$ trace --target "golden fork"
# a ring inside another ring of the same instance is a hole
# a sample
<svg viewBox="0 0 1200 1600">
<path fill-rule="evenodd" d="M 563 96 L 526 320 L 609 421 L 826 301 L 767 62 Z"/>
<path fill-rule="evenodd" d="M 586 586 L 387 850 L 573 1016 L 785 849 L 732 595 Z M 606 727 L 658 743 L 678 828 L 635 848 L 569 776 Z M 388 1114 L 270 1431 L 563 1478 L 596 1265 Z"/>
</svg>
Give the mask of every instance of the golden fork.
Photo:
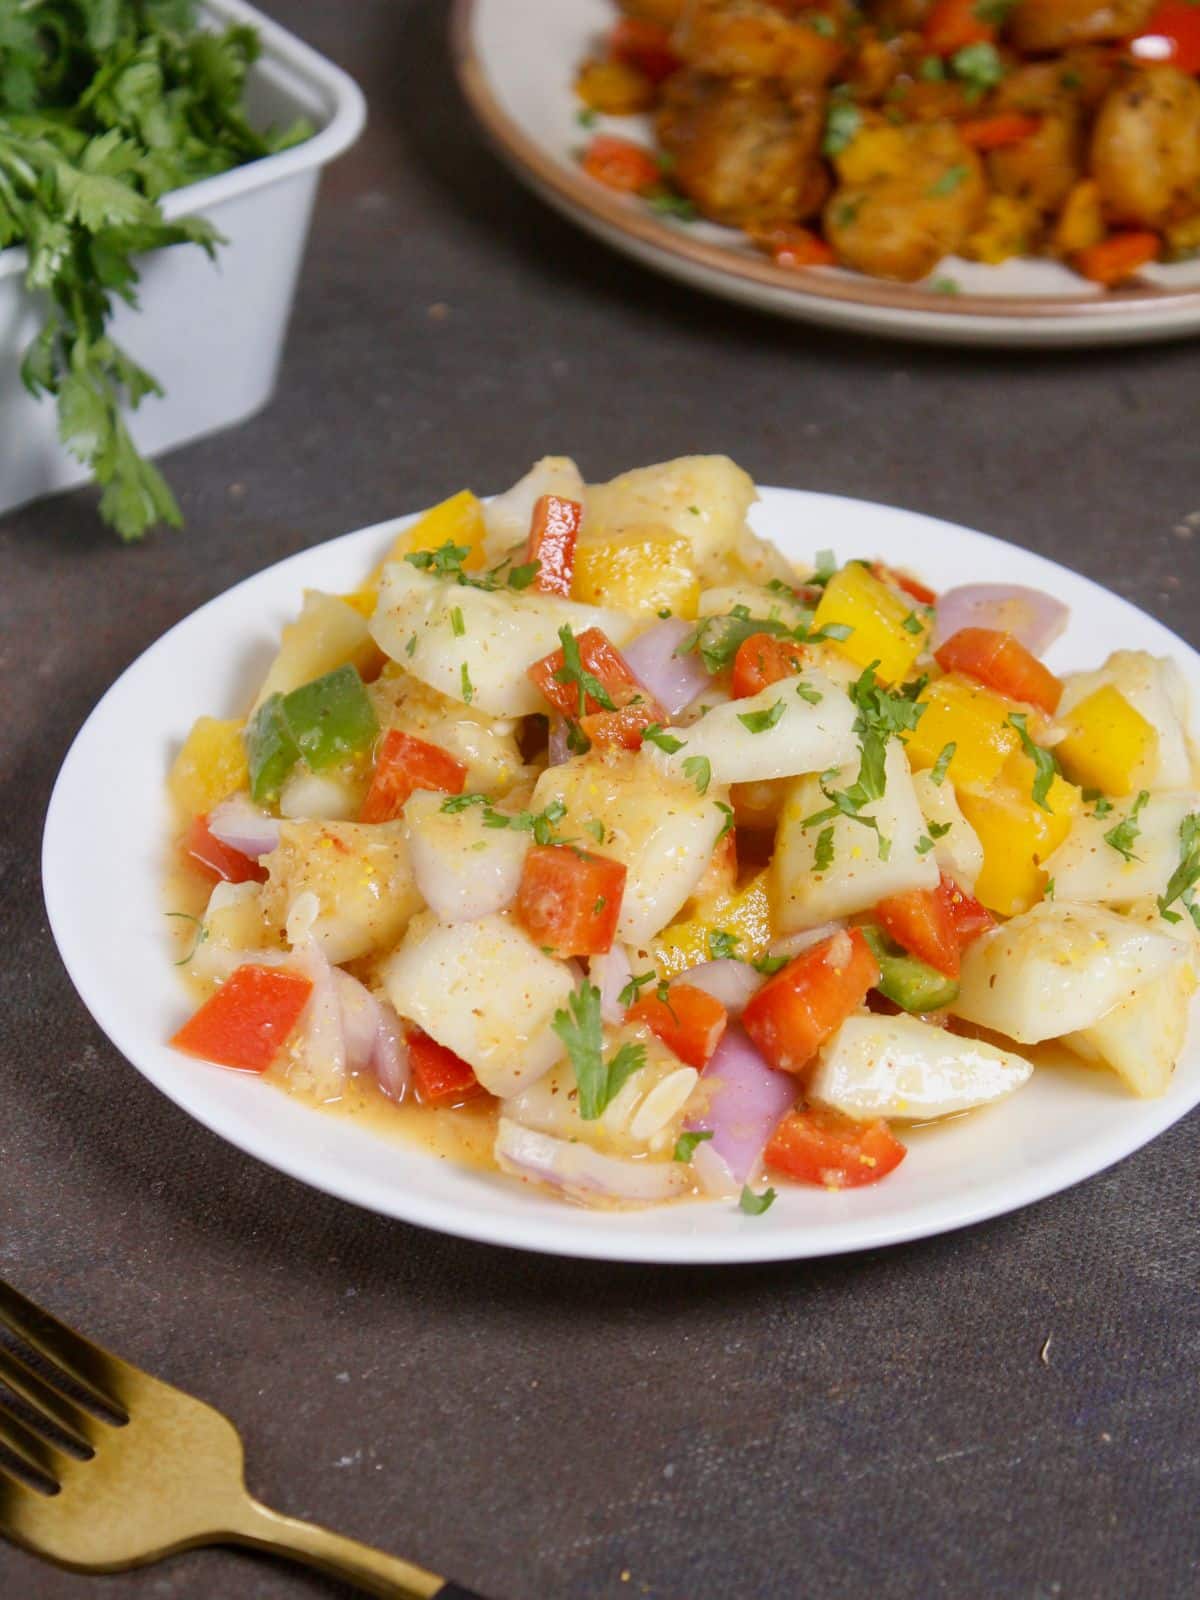
<svg viewBox="0 0 1200 1600">
<path fill-rule="evenodd" d="M 0 1386 L 0 1423 L 0 1442 L 11 1459 L 0 1453 L 0 1533 L 35 1554 L 81 1572 L 110 1572 L 150 1563 L 178 1551 L 214 1543 L 243 1544 L 299 1561 L 390 1600 L 480 1600 L 479 1596 L 418 1567 L 316 1525 L 280 1515 L 254 1500 L 244 1486 L 242 1441 L 232 1424 L 213 1408 L 112 1355 L 69 1329 L 0 1279 L 0 1323 L 51 1366 L 45 1378 L 5 1343 L 0 1343 Z"/>
</svg>

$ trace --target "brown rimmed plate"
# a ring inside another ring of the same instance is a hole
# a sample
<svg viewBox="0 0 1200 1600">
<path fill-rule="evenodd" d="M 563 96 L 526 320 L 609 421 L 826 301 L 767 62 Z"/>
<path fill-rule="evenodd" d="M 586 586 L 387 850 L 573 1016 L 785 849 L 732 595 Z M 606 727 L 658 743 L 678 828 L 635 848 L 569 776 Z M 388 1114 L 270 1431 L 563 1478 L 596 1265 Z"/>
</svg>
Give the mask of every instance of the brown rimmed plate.
<svg viewBox="0 0 1200 1600">
<path fill-rule="evenodd" d="M 993 267 L 949 257 L 927 279 L 915 285 L 894 284 L 836 268 L 784 269 L 764 258 L 736 231 L 705 223 L 684 223 L 653 213 L 641 201 L 606 190 L 582 172 L 575 153 L 590 134 L 579 127 L 573 83 L 577 66 L 614 20 L 612 0 L 454 0 L 452 23 L 457 72 L 468 101 L 496 148 L 520 177 L 554 207 L 612 247 L 677 280 L 779 315 L 885 336 L 958 344 L 1005 346 L 1089 346 L 1162 340 L 1200 332 L 1200 260 L 1152 266 L 1137 286 L 1107 292 L 1094 288 L 1056 262 L 1022 258 Z M 600 118 L 596 126 L 652 143 L 647 118 Z"/>
</svg>

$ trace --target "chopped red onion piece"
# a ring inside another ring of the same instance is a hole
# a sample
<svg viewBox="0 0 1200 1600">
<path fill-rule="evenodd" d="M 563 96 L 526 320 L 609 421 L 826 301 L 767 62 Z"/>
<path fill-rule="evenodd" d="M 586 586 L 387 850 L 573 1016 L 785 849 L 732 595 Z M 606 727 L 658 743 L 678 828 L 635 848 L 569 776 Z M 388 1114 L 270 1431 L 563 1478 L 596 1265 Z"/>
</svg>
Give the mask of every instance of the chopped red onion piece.
<svg viewBox="0 0 1200 1600">
<path fill-rule="evenodd" d="M 237 794 L 221 802 L 213 808 L 208 817 L 208 827 L 213 836 L 226 845 L 256 860 L 276 849 L 280 840 L 281 819 L 268 815 L 253 804 L 246 794 Z"/>
<path fill-rule="evenodd" d="M 380 1021 L 371 1061 L 381 1090 L 396 1102 L 405 1099 L 410 1079 L 409 1061 L 405 1031 L 398 1015 L 388 1002 L 379 1002 Z"/>
<path fill-rule="evenodd" d="M 332 974 L 340 1010 L 343 1036 L 345 1043 L 345 1068 L 350 1073 L 362 1072 L 370 1065 L 376 1046 L 380 1028 L 381 1014 L 379 1002 L 362 983 L 343 970 L 335 968 Z"/>
<path fill-rule="evenodd" d="M 547 764 L 551 767 L 562 765 L 570 759 L 571 753 L 568 743 L 568 732 L 565 717 L 550 716 L 547 756 Z"/>
<path fill-rule="evenodd" d="M 599 988 L 602 1020 L 611 1024 L 618 1024 L 623 1020 L 626 1008 L 620 1002 L 620 994 L 631 981 L 632 971 L 626 950 L 623 945 L 617 943 L 605 954 L 591 957 L 589 961 L 589 978 Z"/>
<path fill-rule="evenodd" d="M 932 645 L 934 650 L 962 628 L 977 627 L 1009 632 L 1035 655 L 1041 656 L 1066 628 L 1070 609 L 1059 600 L 1038 590 L 1022 586 L 1002 584 L 973 584 L 947 590 L 939 599 Z"/>
<path fill-rule="evenodd" d="M 494 1147 L 495 1157 L 502 1170 L 551 1185 L 570 1198 L 585 1204 L 610 1203 L 659 1204 L 685 1192 L 689 1181 L 685 1165 L 671 1161 L 632 1160 L 606 1155 L 583 1143 L 555 1138 L 501 1117 Z"/>
<path fill-rule="evenodd" d="M 711 1140 L 697 1144 L 692 1155 L 691 1165 L 694 1176 L 707 1195 L 714 1198 L 724 1198 L 736 1196 L 740 1188 L 727 1163 L 714 1148 Z"/>
<path fill-rule="evenodd" d="M 770 1068 L 739 1026 L 729 1027 L 705 1069 L 693 1095 L 694 1110 L 685 1121 L 688 1131 L 711 1131 L 711 1146 L 726 1164 L 736 1183 L 746 1183 L 755 1173 L 772 1132 L 795 1101 L 798 1085 L 793 1077 Z"/>
<path fill-rule="evenodd" d="M 739 1016 L 751 997 L 764 982 L 764 976 L 747 963 L 730 958 L 710 961 L 684 971 L 674 980 L 703 990 L 721 1003 L 732 1018 Z"/>
<path fill-rule="evenodd" d="M 808 949 L 828 939 L 845 927 L 845 923 L 841 921 L 831 921 L 812 928 L 773 939 L 769 947 L 769 954 L 773 957 L 782 957 L 790 961 Z"/>
<path fill-rule="evenodd" d="M 697 652 L 676 653 L 680 646 L 694 631 L 694 625 L 676 617 L 656 623 L 622 649 L 624 659 L 643 686 L 662 706 L 670 718 L 677 716 L 708 687 L 711 681 Z"/>
</svg>

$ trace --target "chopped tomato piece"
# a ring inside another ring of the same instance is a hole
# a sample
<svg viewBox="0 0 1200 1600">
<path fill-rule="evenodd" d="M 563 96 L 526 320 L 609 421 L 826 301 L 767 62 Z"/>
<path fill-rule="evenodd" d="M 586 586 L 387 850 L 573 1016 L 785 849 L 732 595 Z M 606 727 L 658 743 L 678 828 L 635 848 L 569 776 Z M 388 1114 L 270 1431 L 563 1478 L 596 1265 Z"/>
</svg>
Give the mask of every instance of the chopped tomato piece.
<svg viewBox="0 0 1200 1600">
<path fill-rule="evenodd" d="M 267 873 L 257 861 L 216 838 L 209 830 L 207 817 L 197 816 L 192 821 L 183 842 L 184 853 L 194 865 L 215 881 L 221 880 L 234 883 L 266 881 Z"/>
<path fill-rule="evenodd" d="M 611 948 L 616 932 L 626 878 L 626 867 L 613 859 L 563 845 L 534 845 L 526 855 L 516 901 L 516 916 L 535 943 L 559 958 L 603 954 Z"/>
<path fill-rule="evenodd" d="M 993 42 L 997 36 L 995 26 L 979 16 L 978 0 L 935 0 L 924 21 L 923 38 L 926 49 L 939 56 L 949 56 L 972 44 Z"/>
<path fill-rule="evenodd" d="M 645 1023 L 658 1038 L 685 1063 L 701 1071 L 715 1051 L 726 1028 L 728 1018 L 724 1005 L 705 991 L 680 981 L 671 986 L 665 999 L 652 994 L 644 996 L 627 1012 L 627 1020 Z"/>
<path fill-rule="evenodd" d="M 945 671 L 965 673 L 1006 697 L 1034 705 L 1051 715 L 1056 711 L 1063 691 L 1062 682 L 1011 634 L 1003 631 L 978 627 L 967 627 L 957 631 L 935 651 L 935 659 Z"/>
<path fill-rule="evenodd" d="M 624 748 L 634 750 L 641 747 L 645 729 L 655 724 L 663 724 L 668 718 L 656 700 L 646 694 L 643 698 L 615 711 L 588 714 L 580 719 L 580 726 L 592 745 Z"/>
<path fill-rule="evenodd" d="M 262 1073 L 269 1068 L 294 1029 L 308 1001 L 313 985 L 310 979 L 294 971 L 248 963 L 236 969 L 217 992 L 209 998 L 169 1042 L 178 1050 L 235 1070 Z"/>
<path fill-rule="evenodd" d="M 959 946 L 955 920 L 939 886 L 936 890 L 914 890 L 884 898 L 875 908 L 874 916 L 885 933 L 905 950 L 946 977 L 957 978 L 960 970 Z"/>
<path fill-rule="evenodd" d="M 1016 112 L 1006 112 L 965 121 L 958 123 L 958 132 L 965 142 L 977 150 L 984 151 L 1005 147 L 1021 142 L 1036 132 L 1040 126 L 1039 118 Z"/>
<path fill-rule="evenodd" d="M 460 1103 L 484 1092 L 470 1064 L 422 1031 L 409 1031 L 406 1042 L 411 1073 L 420 1100 L 428 1104 L 447 1102 Z"/>
<path fill-rule="evenodd" d="M 1142 267 L 1159 257 L 1162 243 L 1153 231 L 1131 230 L 1112 234 L 1100 242 L 1078 251 L 1071 257 L 1071 263 L 1081 275 L 1106 287 L 1114 287 L 1134 275 Z"/>
<path fill-rule="evenodd" d="M 1137 59 L 1152 63 L 1168 62 L 1187 75 L 1200 74 L 1200 12 L 1193 0 L 1161 0 L 1129 46 L 1130 53 Z"/>
<path fill-rule="evenodd" d="M 462 793 L 468 768 L 443 749 L 400 730 L 392 729 L 385 734 L 378 751 L 373 779 L 360 813 L 360 821 L 371 823 L 388 821 L 397 817 L 411 794 L 419 789 L 452 794 Z"/>
<path fill-rule="evenodd" d="M 878 1182 L 896 1168 L 908 1153 L 906 1147 L 893 1135 L 886 1121 L 858 1122 L 834 1110 L 812 1107 L 785 1115 L 765 1148 L 766 1165 L 795 1181 L 835 1189 L 856 1187 Z"/>
<path fill-rule="evenodd" d="M 754 241 L 777 265 L 793 268 L 836 264 L 836 256 L 831 246 L 812 230 L 795 224 L 782 224 L 766 229 L 756 230 L 753 234 Z"/>
<path fill-rule="evenodd" d="M 807 658 L 804 648 L 794 642 L 765 632 L 751 634 L 739 647 L 734 660 L 732 688 L 735 699 L 751 696 L 772 684 L 803 671 Z"/>
<path fill-rule="evenodd" d="M 590 713 L 623 708 L 639 698 L 646 700 L 650 698 L 634 676 L 624 659 L 601 630 L 593 626 L 576 636 L 582 671 L 596 680 L 610 703 L 606 705 L 592 692 L 566 673 L 563 649 L 557 649 L 528 668 L 527 675 L 552 706 L 565 715 L 575 717 Z"/>
<path fill-rule="evenodd" d="M 874 576 L 885 582 L 889 583 L 922 605 L 935 605 L 938 599 L 936 592 L 915 578 L 904 572 L 877 561 L 871 569 Z"/>
<path fill-rule="evenodd" d="M 641 146 L 618 136 L 602 134 L 595 136 L 585 150 L 582 160 L 583 171 L 603 185 L 619 192 L 640 193 L 661 183 L 661 170 L 653 155 Z"/>
<path fill-rule="evenodd" d="M 743 1027 L 771 1066 L 784 1071 L 801 1072 L 850 1013 L 863 1003 L 867 994 L 880 980 L 880 968 L 860 929 L 851 929 L 837 934 L 801 954 L 757 991 L 743 1012 Z"/>
<path fill-rule="evenodd" d="M 625 16 L 615 24 L 610 35 L 610 49 L 614 58 L 636 68 L 657 85 L 681 66 L 680 59 L 672 49 L 669 31 L 660 25 L 645 19 Z"/>
<path fill-rule="evenodd" d="M 974 897 L 943 872 L 938 893 L 942 898 L 954 926 L 960 952 L 976 938 L 996 925 L 996 918 Z"/>
<path fill-rule="evenodd" d="M 531 587 L 542 592 L 570 596 L 573 575 L 575 546 L 582 517 L 582 507 L 578 502 L 548 494 L 540 497 L 533 508 L 527 562 L 539 562 L 539 569 Z"/>
</svg>

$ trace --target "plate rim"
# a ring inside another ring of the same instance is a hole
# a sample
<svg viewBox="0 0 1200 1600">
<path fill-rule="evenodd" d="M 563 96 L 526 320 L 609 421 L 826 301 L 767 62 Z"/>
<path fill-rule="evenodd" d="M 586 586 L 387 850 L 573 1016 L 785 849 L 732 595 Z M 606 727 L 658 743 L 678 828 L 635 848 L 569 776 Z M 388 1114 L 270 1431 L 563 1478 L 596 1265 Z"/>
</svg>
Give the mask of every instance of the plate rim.
<svg viewBox="0 0 1200 1600">
<path fill-rule="evenodd" d="M 858 274 L 832 278 L 816 268 L 784 269 L 762 257 L 738 255 L 722 246 L 689 236 L 569 168 L 524 131 L 502 106 L 475 41 L 475 22 L 484 0 L 452 0 L 450 26 L 452 59 L 460 89 L 487 136 L 513 169 L 568 212 L 579 212 L 602 237 L 611 230 L 642 251 L 665 253 L 676 273 L 701 271 L 727 280 L 744 295 L 763 288 L 794 299 L 798 308 L 810 304 L 814 313 L 844 306 L 885 314 L 907 313 L 967 333 L 972 319 L 999 331 L 1024 320 L 1040 325 L 1038 331 L 1120 327 L 1132 313 L 1146 319 L 1136 331 L 1150 338 L 1174 333 L 1186 338 L 1188 330 L 1173 324 L 1187 314 L 1200 318 L 1200 288 L 1179 290 L 1148 285 L 1101 294 L 1005 296 L 970 293 L 934 297 L 928 290 Z"/>
<path fill-rule="evenodd" d="M 755 1232 L 752 1221 L 735 1233 L 714 1233 L 701 1227 L 669 1237 L 639 1232 L 639 1223 L 655 1209 L 592 1213 L 595 1222 L 572 1232 L 571 1221 L 581 1213 L 556 1201 L 555 1211 L 531 1211 L 529 1216 L 491 1215 L 484 1201 L 470 1208 L 426 1192 L 340 1169 L 313 1168 L 307 1151 L 284 1142 L 273 1148 L 269 1123 L 262 1132 L 243 1113 L 194 1092 L 186 1073 L 171 1074 L 125 1051 L 119 1014 L 123 1000 L 87 969 L 86 941 L 71 932 L 72 885 L 56 865 L 56 840 L 71 824 L 69 805 L 75 765 L 86 760 L 89 734 L 114 696 L 184 629 L 241 591 L 316 553 L 392 535 L 420 513 L 385 519 L 294 552 L 231 585 L 178 620 L 129 663 L 98 700 L 71 741 L 55 780 L 44 822 L 40 860 L 44 903 L 58 955 L 86 1010 L 127 1064 L 187 1115 L 243 1153 L 312 1188 L 381 1215 L 471 1241 L 565 1258 L 680 1266 L 749 1264 L 855 1254 L 941 1235 L 1022 1210 L 1107 1170 L 1186 1117 L 1200 1102 L 1200 1076 L 1182 1095 L 1129 1103 L 1139 1111 L 1132 1136 L 1124 1119 L 1091 1143 L 1068 1148 L 1023 1180 L 1019 1198 L 1012 1198 L 1013 1173 L 1007 1173 L 975 1191 L 966 1188 L 950 1219 L 939 1213 L 945 1201 L 922 1201 L 916 1215 L 899 1225 L 887 1216 L 853 1221 L 854 1238 L 841 1236 L 850 1219 L 830 1221 L 827 1233 L 805 1222 L 786 1232 Z M 760 497 L 801 502 L 810 509 L 822 502 L 862 507 L 1021 555 L 1051 573 L 1065 571 L 1081 586 L 1132 610 L 1169 638 L 1200 679 L 1200 653 L 1151 615 L 1098 582 L 1042 554 L 981 531 L 909 508 L 824 491 L 757 485 Z M 282 1091 L 253 1077 L 245 1087 L 278 1096 Z M 720 1201 L 694 1205 L 697 1217 Z M 316 1108 L 300 1107 L 308 1117 L 327 1117 Z"/>
</svg>

